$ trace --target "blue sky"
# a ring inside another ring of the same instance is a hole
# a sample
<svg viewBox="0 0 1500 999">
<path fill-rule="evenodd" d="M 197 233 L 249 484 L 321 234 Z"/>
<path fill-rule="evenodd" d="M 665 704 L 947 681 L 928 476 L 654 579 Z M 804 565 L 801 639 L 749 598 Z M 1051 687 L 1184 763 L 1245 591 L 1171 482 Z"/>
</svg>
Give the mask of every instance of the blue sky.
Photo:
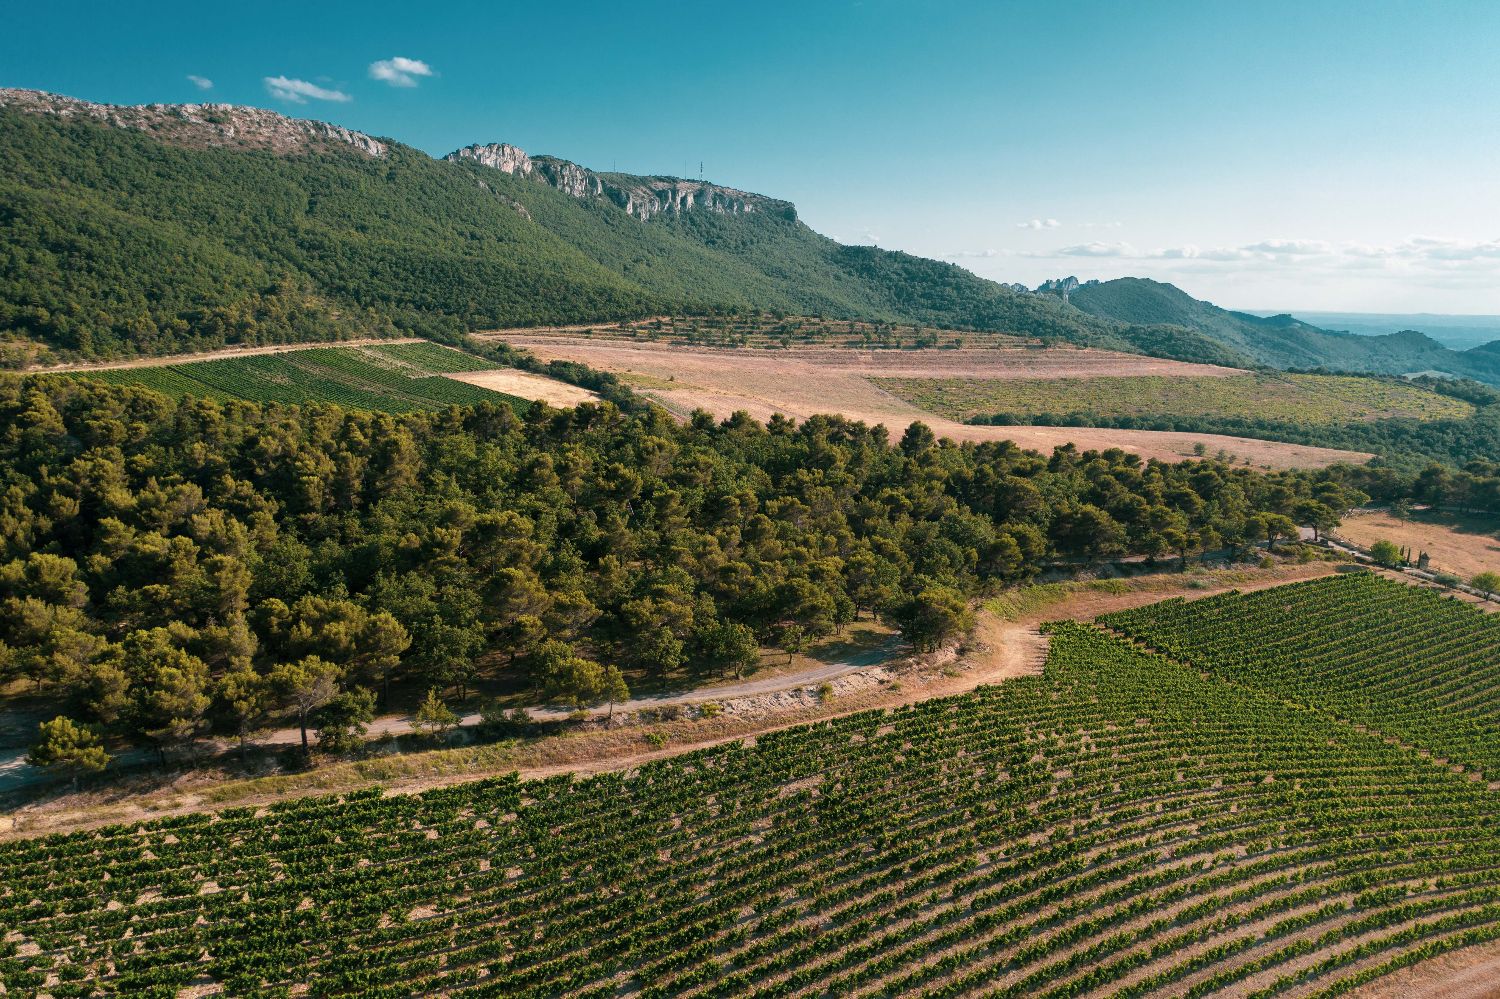
<svg viewBox="0 0 1500 999">
<path fill-rule="evenodd" d="M 138 3 L 12 4 L 0 40 L 0 85 L 40 88 L 112 103 L 215 101 L 260 105 L 396 138 L 439 155 L 471 141 L 506 141 L 603 169 L 696 175 L 795 201 L 807 223 L 831 236 L 953 260 L 991 278 L 1032 283 L 1051 276 L 1154 276 L 1233 308 L 1500 313 L 1500 63 L 1500 3 L 1274 0 L 1109 3 L 895 2 L 631 3 Z"/>
</svg>

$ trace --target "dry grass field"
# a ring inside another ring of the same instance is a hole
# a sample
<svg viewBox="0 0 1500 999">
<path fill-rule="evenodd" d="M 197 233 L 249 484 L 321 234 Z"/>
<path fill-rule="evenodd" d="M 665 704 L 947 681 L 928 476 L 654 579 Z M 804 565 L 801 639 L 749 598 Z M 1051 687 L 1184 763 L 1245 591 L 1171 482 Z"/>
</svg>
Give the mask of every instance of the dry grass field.
<svg viewBox="0 0 1500 999">
<path fill-rule="evenodd" d="M 532 401 L 540 401 L 559 408 L 574 406 L 580 403 L 593 401 L 598 398 L 596 394 L 586 389 L 540 375 L 513 369 L 451 373 L 446 377 L 482 388 Z"/>
<path fill-rule="evenodd" d="M 1084 349 L 1030 347 L 894 351 L 839 348 L 775 349 L 720 349 L 590 338 L 563 334 L 506 334 L 503 339 L 546 360 L 569 359 L 621 375 L 627 382 L 680 416 L 700 407 L 722 418 L 742 409 L 760 420 L 778 413 L 798 419 L 821 413 L 835 413 L 871 424 L 883 424 L 897 435 L 913 421 L 924 421 L 940 436 L 962 441 L 1008 440 L 1045 452 L 1070 441 L 1082 449 L 1119 448 L 1170 462 L 1202 452 L 1232 454 L 1236 460 L 1263 467 L 1319 467 L 1338 462 L 1362 462 L 1370 456 L 1353 452 L 1208 434 L 1082 428 L 969 426 L 923 410 L 878 387 L 871 379 L 959 377 L 1005 379 L 1078 378 L 1129 375 L 1220 377 L 1242 374 L 1235 369 Z"/>
<path fill-rule="evenodd" d="M 917 406 L 960 421 L 997 414 L 1089 413 L 1102 417 L 1220 417 L 1327 425 L 1388 418 L 1435 419 L 1466 419 L 1474 414 L 1473 405 L 1414 385 L 1352 376 L 1270 373 L 1204 377 L 1174 373 L 1151 375 L 1119 374 L 1111 370 L 1098 377 L 983 378 L 979 377 L 881 378 L 876 383 Z"/>
<path fill-rule="evenodd" d="M 1383 511 L 1357 514 L 1346 518 L 1337 533 L 1366 549 L 1376 541 L 1387 540 L 1401 546 L 1430 554 L 1433 568 L 1468 578 L 1482 571 L 1500 571 L 1500 518 L 1435 511 L 1416 511 L 1409 520 L 1402 521 Z"/>
</svg>

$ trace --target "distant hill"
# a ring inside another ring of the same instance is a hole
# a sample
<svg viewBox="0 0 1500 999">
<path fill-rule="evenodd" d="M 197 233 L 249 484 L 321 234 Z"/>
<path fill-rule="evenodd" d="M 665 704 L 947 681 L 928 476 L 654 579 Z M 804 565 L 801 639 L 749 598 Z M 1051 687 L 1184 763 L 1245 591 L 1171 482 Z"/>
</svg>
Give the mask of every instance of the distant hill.
<svg viewBox="0 0 1500 999">
<path fill-rule="evenodd" d="M 1251 357 L 1260 364 L 1278 368 L 1326 368 L 1331 370 L 1398 374 L 1434 371 L 1500 385 L 1500 350 L 1488 348 L 1456 352 L 1417 332 L 1408 330 L 1380 336 L 1368 336 L 1325 330 L 1285 315 L 1263 317 L 1224 309 L 1194 298 L 1173 285 L 1142 278 L 1125 278 L 1111 281 L 1077 284 L 1069 288 L 1067 302 L 1093 317 L 1134 324 L 1174 324 L 1193 329 L 1229 349 Z"/>
<path fill-rule="evenodd" d="M 1297 318 L 1326 330 L 1350 332 L 1362 335 L 1382 335 L 1409 329 L 1424 333 L 1449 349 L 1462 351 L 1500 340 L 1500 315 L 1479 315 L 1415 313 L 1362 313 L 1295 310 Z M 1271 314 L 1257 310 L 1256 315 Z"/>
<path fill-rule="evenodd" d="M 789 202 L 681 178 L 602 174 L 555 157 L 533 157 L 506 145 L 470 146 L 441 161 L 391 140 L 261 110 L 216 104 L 116 107 L 31 91 L 0 90 L 0 343 L 11 366 L 44 357 L 104 358 L 397 332 L 444 338 L 491 327 L 607 321 L 670 313 L 755 310 L 987 330 L 1233 365 L 1245 358 L 1191 328 L 1115 322 L 977 276 L 955 265 L 871 247 L 844 246 L 807 228 Z"/>
</svg>

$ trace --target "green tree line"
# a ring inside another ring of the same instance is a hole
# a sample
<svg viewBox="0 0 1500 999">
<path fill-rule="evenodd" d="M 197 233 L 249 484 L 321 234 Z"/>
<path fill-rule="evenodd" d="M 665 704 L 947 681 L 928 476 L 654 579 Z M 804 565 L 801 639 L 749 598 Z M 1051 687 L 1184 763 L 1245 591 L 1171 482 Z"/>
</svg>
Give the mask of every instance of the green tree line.
<svg viewBox="0 0 1500 999">
<path fill-rule="evenodd" d="M 544 696 L 597 705 L 620 700 L 623 675 L 653 677 L 686 668 L 743 671 L 763 645 L 794 648 L 871 612 L 888 616 L 917 647 L 937 645 L 965 626 L 966 602 L 978 593 L 1033 576 L 1046 561 L 1137 554 L 1163 557 L 1292 537 L 1299 523 L 1325 528 L 1362 497 L 1335 472 L 1262 474 L 1216 462 L 1148 463 L 1123 451 L 1034 453 L 1006 442 L 954 445 L 915 423 L 894 443 L 885 431 L 834 417 L 758 422 L 741 413 L 721 422 L 700 411 L 682 425 L 655 407 L 628 411 L 608 402 L 561 411 L 537 404 L 522 417 L 503 404 L 397 416 L 336 408 L 187 399 L 83 380 L 8 376 L 0 386 L 0 671 L 55 699 L 66 718 L 167 751 L 208 731 L 243 736 L 273 719 L 321 731 L 333 745 L 357 737 L 359 725 L 395 687 L 468 693 L 484 680 L 511 676 Z"/>
</svg>

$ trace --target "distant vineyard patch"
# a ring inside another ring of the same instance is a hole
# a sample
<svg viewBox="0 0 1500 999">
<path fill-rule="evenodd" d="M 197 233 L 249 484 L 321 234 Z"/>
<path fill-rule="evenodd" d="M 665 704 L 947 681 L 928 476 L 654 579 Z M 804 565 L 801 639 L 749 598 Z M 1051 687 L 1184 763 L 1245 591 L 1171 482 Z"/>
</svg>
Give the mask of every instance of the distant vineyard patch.
<svg viewBox="0 0 1500 999">
<path fill-rule="evenodd" d="M 123 368 L 77 372 L 68 375 L 119 384 L 145 387 L 176 397 L 195 396 L 219 399 L 297 404 L 327 402 L 360 409 L 398 413 L 502 401 L 524 409 L 527 401 L 443 376 L 448 374 L 496 369 L 500 366 L 466 353 L 432 343 L 403 343 L 355 347 L 319 348 L 154 367 Z"/>
</svg>

